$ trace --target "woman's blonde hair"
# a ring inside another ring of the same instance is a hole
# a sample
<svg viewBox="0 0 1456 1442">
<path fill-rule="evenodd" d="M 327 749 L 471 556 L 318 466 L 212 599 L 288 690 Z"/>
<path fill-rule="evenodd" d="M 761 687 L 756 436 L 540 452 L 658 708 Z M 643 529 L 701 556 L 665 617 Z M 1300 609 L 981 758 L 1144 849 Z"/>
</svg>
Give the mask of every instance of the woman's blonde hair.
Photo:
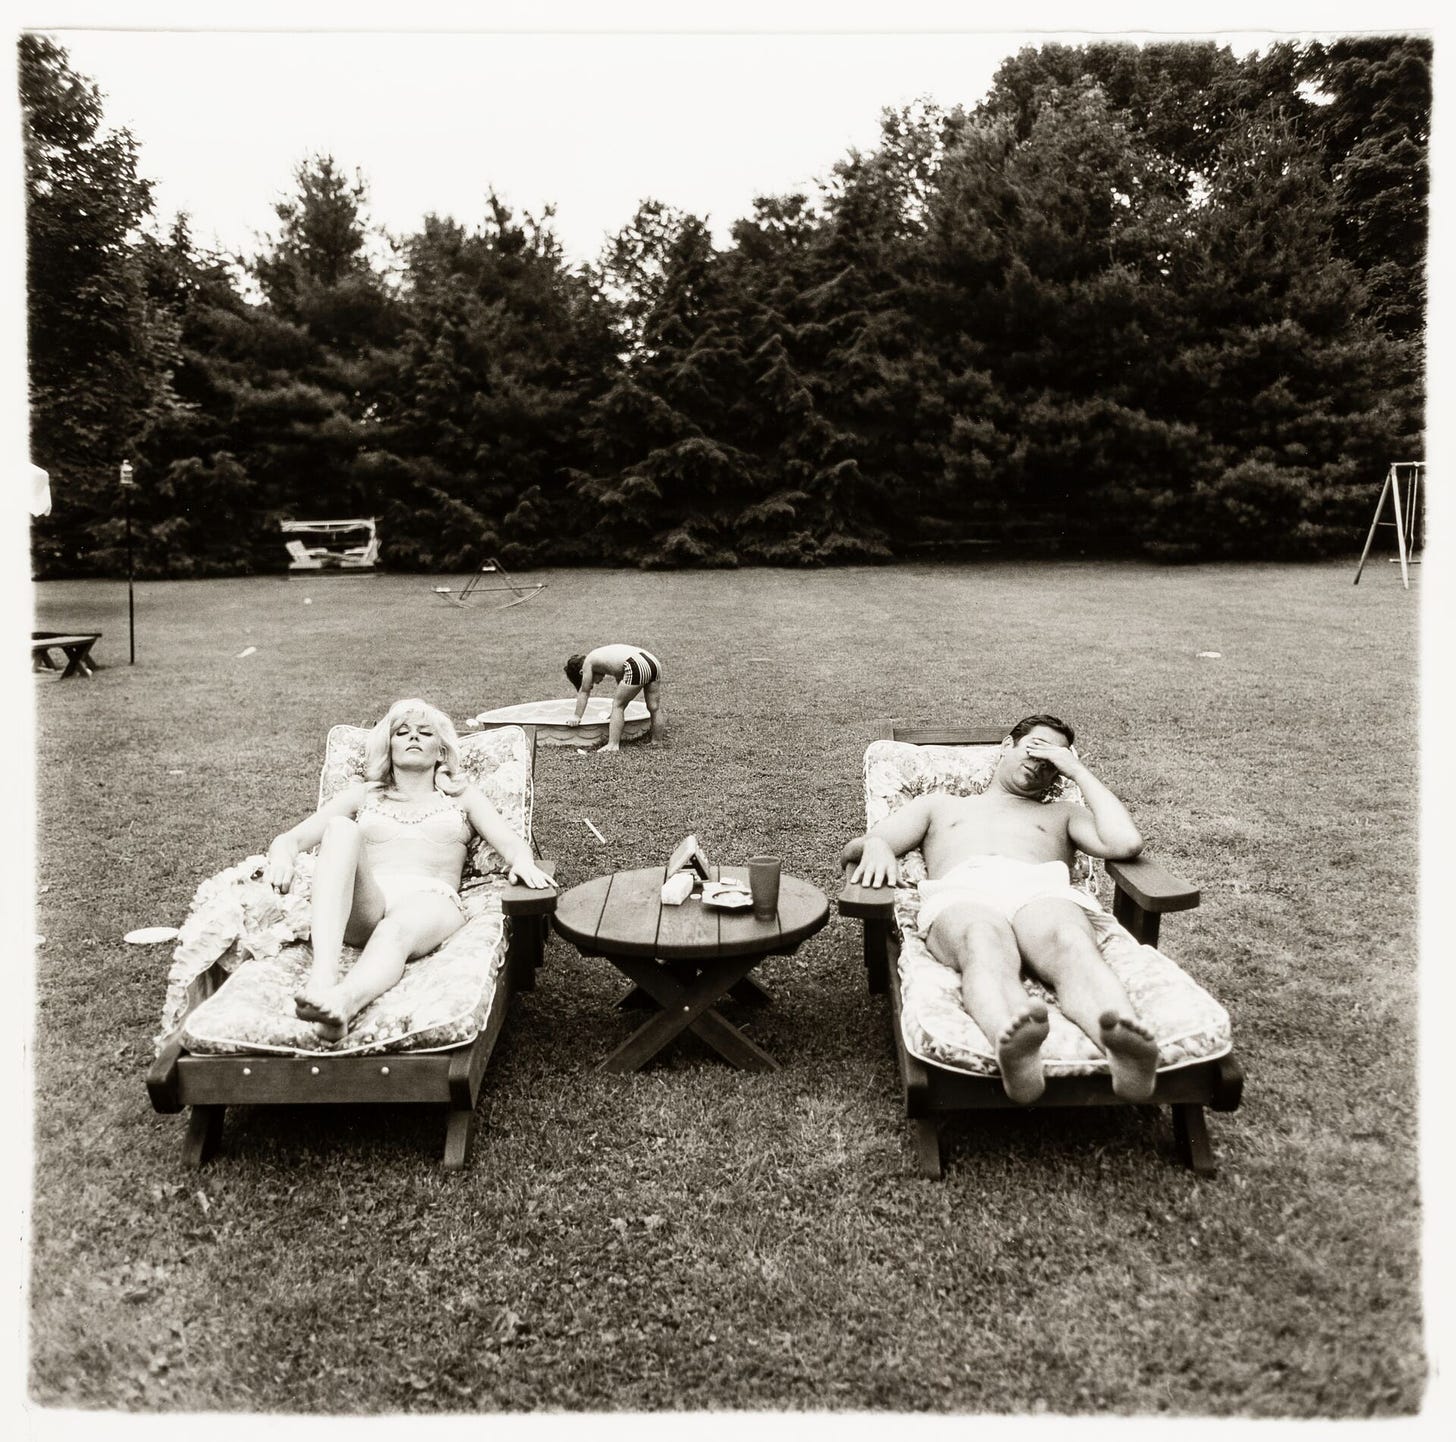
<svg viewBox="0 0 1456 1442">
<path fill-rule="evenodd" d="M 371 731 L 365 744 L 365 775 L 367 780 L 382 789 L 390 789 L 395 783 L 390 744 L 393 731 L 400 722 L 408 718 L 418 718 L 433 727 L 440 742 L 441 755 L 436 767 L 434 781 L 436 788 L 448 795 L 458 795 L 468 783 L 458 774 L 461 761 L 458 736 L 450 719 L 437 708 L 418 698 L 408 698 L 396 701 Z"/>
</svg>

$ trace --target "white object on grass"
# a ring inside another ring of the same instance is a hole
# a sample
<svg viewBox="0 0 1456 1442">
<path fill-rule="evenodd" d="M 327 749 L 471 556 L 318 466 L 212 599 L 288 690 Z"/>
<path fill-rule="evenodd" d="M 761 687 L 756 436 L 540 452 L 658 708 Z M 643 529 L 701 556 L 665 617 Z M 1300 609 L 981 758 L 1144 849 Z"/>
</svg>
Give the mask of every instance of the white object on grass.
<svg viewBox="0 0 1456 1442">
<path fill-rule="evenodd" d="M 249 646 L 237 654 L 236 658 L 241 659 L 256 653 L 257 648 L 254 646 Z"/>
<path fill-rule="evenodd" d="M 123 939 L 126 943 L 144 945 L 158 944 L 176 939 L 181 934 L 176 927 L 157 926 L 137 929 L 126 934 Z"/>
<path fill-rule="evenodd" d="M 1204 651 L 1197 654 L 1201 658 L 1221 658 L 1222 653 L 1215 651 Z"/>
<path fill-rule="evenodd" d="M 312 605 L 312 597 L 306 597 L 302 600 L 304 605 Z"/>
<path fill-rule="evenodd" d="M 591 821 L 591 820 L 583 816 L 581 819 L 584 825 L 596 836 L 599 841 L 605 844 L 606 838 Z"/>
</svg>

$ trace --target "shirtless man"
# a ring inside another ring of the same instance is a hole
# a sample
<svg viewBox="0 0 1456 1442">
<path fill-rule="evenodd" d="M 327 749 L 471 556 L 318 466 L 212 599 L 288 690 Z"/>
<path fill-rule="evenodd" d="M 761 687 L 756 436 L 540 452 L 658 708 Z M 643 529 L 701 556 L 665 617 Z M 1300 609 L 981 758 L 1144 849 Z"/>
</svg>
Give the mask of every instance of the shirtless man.
<svg viewBox="0 0 1456 1442">
<path fill-rule="evenodd" d="M 1153 1094 L 1158 1051 L 1152 1032 L 1137 1018 L 1121 982 L 1101 958 L 1086 911 L 1099 909 L 1093 897 L 1070 884 L 1069 864 L 1076 850 L 1107 859 L 1130 859 L 1140 852 L 1143 840 L 1121 801 L 1075 756 L 1072 727 L 1052 716 L 1036 714 L 1015 725 L 986 791 L 968 798 L 932 793 L 916 797 L 843 850 L 840 864 L 858 863 L 849 880 L 865 886 L 891 886 L 898 881 L 897 857 L 918 845 L 923 851 L 929 879 L 921 883 L 920 928 L 934 957 L 959 972 L 965 1008 L 995 1046 L 1006 1092 L 1017 1103 L 1033 1103 L 1046 1089 L 1040 1050 L 1049 1030 L 1046 1006 L 1026 993 L 1020 979 L 1021 963 L 1055 991 L 1061 1011 L 1099 1045 L 1108 1058 L 1114 1092 L 1127 1101 L 1145 1101 Z M 1060 775 L 1080 788 L 1088 806 L 1042 800 Z"/>
<path fill-rule="evenodd" d="M 649 740 L 666 740 L 661 700 L 661 665 L 653 655 L 639 647 L 614 644 L 596 647 L 585 655 L 572 655 L 565 664 L 564 672 L 577 690 L 575 715 L 571 724 L 580 725 L 593 689 L 603 677 L 612 676 L 618 682 L 613 697 L 606 744 L 599 749 L 603 752 L 618 752 L 623 732 L 626 706 L 640 691 L 649 712 Z"/>
</svg>

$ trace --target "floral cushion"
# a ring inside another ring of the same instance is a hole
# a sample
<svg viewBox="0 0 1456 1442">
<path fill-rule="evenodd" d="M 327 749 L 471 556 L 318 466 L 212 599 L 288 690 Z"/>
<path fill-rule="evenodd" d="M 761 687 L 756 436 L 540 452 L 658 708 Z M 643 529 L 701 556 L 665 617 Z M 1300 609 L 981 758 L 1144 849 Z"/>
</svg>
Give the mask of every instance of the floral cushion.
<svg viewBox="0 0 1456 1442">
<path fill-rule="evenodd" d="M 902 940 L 898 965 L 903 1005 L 899 1024 L 907 1051 L 927 1063 L 982 1075 L 999 1074 L 993 1046 L 962 1006 L 958 973 L 934 959 L 917 927 L 920 899 L 916 883 L 927 875 L 922 854 L 916 849 L 901 859 L 902 884 L 896 891 L 895 918 Z M 1120 979 L 1140 1017 L 1151 1026 L 1159 1044 L 1161 1071 L 1218 1057 L 1231 1050 L 1231 1024 L 1226 1010 L 1164 954 L 1138 943 L 1106 910 L 1088 914 L 1103 958 Z M 1002 746 L 920 746 L 878 740 L 865 751 L 866 824 L 872 827 L 915 796 L 938 790 L 957 795 L 977 794 L 987 785 L 1002 751 Z M 1051 1029 L 1042 1051 L 1047 1076 L 1082 1075 L 1108 1071 L 1103 1052 L 1057 1009 L 1054 996 L 1031 977 L 1022 977 L 1029 990 L 1048 1002 Z M 1072 867 L 1073 881 L 1097 896 L 1093 859 L 1079 853 Z M 1063 781 L 1053 788 L 1053 795 L 1080 802 L 1078 789 Z"/>
<path fill-rule="evenodd" d="M 253 855 L 200 883 L 175 947 L 156 1045 L 158 1050 L 184 1021 L 183 1042 L 193 1052 L 228 1053 L 347 1054 L 451 1047 L 472 1040 L 490 1011 L 507 946 L 499 893 L 505 888 L 505 865 L 492 848 L 476 842 L 461 883 L 468 921 L 437 950 L 409 964 L 401 981 L 358 1014 L 343 1040 L 329 1044 L 295 1014 L 293 997 L 312 960 L 308 944 L 314 854 L 300 855 L 291 890 L 279 895 L 265 881 L 266 856 Z M 532 801 L 530 746 L 520 727 L 461 738 L 462 770 L 517 832 L 529 839 Z M 340 726 L 330 731 L 319 789 L 320 804 L 345 787 L 362 780 L 364 729 Z M 231 975 L 221 988 L 188 1015 L 189 985 L 217 962 Z M 346 973 L 359 952 L 346 946 L 341 970 Z"/>
<path fill-rule="evenodd" d="M 468 734 L 459 739 L 462 776 L 479 788 L 515 833 L 530 842 L 533 798 L 531 748 L 525 731 L 519 726 L 506 726 L 484 732 Z M 364 749 L 370 729 L 340 724 L 329 731 L 318 791 L 319 806 L 347 787 L 364 782 Z M 494 876 L 505 877 L 508 865 L 494 849 L 475 836 L 469 845 L 462 886 Z"/>
<path fill-rule="evenodd" d="M 295 1014 L 294 997 L 312 961 L 308 938 L 312 856 L 303 856 L 288 894 L 280 896 L 264 880 L 265 857 L 255 856 L 206 880 L 199 888 L 174 954 L 157 1047 L 181 1024 L 184 1044 L 193 1053 L 271 1052 L 333 1055 L 451 1047 L 473 1039 L 488 1015 L 506 952 L 506 934 L 499 893 L 507 884 L 499 878 L 463 892 L 468 920 L 433 952 L 408 964 L 401 980 L 357 1015 L 344 1039 L 330 1044 Z M 188 985 L 216 961 L 230 973 L 224 985 L 188 1014 Z M 345 974 L 358 958 L 359 949 L 345 946 L 340 973 Z"/>
</svg>

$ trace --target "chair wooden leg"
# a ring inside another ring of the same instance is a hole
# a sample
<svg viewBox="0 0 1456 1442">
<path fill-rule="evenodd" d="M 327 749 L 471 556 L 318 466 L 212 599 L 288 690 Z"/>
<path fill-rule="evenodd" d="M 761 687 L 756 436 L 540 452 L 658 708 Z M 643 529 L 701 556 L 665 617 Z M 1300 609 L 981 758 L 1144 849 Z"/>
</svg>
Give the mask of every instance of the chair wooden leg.
<svg viewBox="0 0 1456 1442">
<path fill-rule="evenodd" d="M 1215 1111 L 1233 1111 L 1240 1105 L 1244 1081 L 1244 1074 L 1241 1064 L 1232 1052 L 1217 1061 L 1214 1092 L 1209 1104 Z"/>
<path fill-rule="evenodd" d="M 443 1160 L 443 1168 L 448 1171 L 461 1171 L 466 1166 L 473 1141 L 475 1113 L 473 1108 L 453 1107 L 449 1110 Z"/>
<path fill-rule="evenodd" d="M 863 940 L 864 960 L 867 971 L 867 989 L 870 994 L 884 994 L 888 989 L 887 975 L 890 928 L 888 923 L 880 920 L 865 920 L 863 927 Z"/>
<path fill-rule="evenodd" d="M 216 1151 L 220 1142 L 225 1111 L 225 1105 L 208 1104 L 191 1106 L 188 1127 L 183 1146 L 183 1160 L 185 1165 L 193 1169 L 200 1168 Z"/>
<path fill-rule="evenodd" d="M 921 1174 L 929 1178 L 939 1179 L 944 1175 L 938 1122 L 932 1118 L 912 1118 L 914 1145 L 917 1163 Z"/>
<path fill-rule="evenodd" d="M 545 918 L 531 917 L 515 917 L 510 920 L 510 937 L 507 963 L 511 971 L 513 990 L 528 991 L 535 989 L 537 971 L 544 961 L 544 946 L 546 931 Z"/>
<path fill-rule="evenodd" d="M 1198 1175 L 1213 1176 L 1217 1174 L 1217 1165 L 1207 1128 L 1202 1105 L 1193 1103 L 1173 1103 L 1172 1108 L 1175 1139 L 1181 1160 Z"/>
</svg>

